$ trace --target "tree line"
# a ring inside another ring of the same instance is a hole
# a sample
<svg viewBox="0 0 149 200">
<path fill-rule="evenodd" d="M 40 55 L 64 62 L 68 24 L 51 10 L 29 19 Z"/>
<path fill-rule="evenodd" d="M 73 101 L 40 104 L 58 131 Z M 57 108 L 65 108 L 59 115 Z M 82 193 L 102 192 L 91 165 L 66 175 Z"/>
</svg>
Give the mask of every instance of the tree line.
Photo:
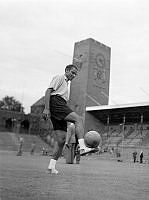
<svg viewBox="0 0 149 200">
<path fill-rule="evenodd" d="M 7 110 L 11 111 L 22 112 L 24 113 L 24 107 L 23 107 L 21 102 L 17 100 L 12 96 L 5 96 L 4 99 L 3 97 L 1 101 L 0 99 L 0 109 L 3 110 Z"/>
</svg>

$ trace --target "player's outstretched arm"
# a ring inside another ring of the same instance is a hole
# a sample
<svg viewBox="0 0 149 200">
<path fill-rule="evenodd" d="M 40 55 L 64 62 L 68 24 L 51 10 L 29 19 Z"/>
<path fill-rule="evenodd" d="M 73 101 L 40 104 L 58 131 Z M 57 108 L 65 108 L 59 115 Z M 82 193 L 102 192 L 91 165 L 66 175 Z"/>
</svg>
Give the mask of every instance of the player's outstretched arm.
<svg viewBox="0 0 149 200">
<path fill-rule="evenodd" d="M 52 88 L 48 88 L 45 93 L 45 107 L 43 113 L 43 115 L 47 118 L 49 118 L 51 116 L 50 111 L 50 97 L 53 90 Z"/>
</svg>

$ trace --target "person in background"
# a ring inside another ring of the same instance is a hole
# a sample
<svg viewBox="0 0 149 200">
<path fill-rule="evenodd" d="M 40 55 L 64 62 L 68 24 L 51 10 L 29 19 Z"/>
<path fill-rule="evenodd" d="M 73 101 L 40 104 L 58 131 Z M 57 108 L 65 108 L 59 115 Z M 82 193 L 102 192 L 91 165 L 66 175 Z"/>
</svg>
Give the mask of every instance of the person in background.
<svg viewBox="0 0 149 200">
<path fill-rule="evenodd" d="M 135 164 L 137 157 L 137 151 L 135 151 L 132 153 L 133 157 L 133 161 Z"/>
<path fill-rule="evenodd" d="M 77 156 L 80 155 L 79 147 L 77 137 L 76 139 L 75 129 L 75 125 L 72 123 L 68 123 L 67 131 L 66 140 L 64 146 L 64 150 L 65 154 L 67 154 L 69 150 L 71 152 L 71 156 L 72 158 L 66 159 L 66 161 L 67 159 L 66 164 L 69 159 L 69 162 L 73 163 L 73 161 L 76 156 L 77 154 Z M 70 157 L 70 154 L 69 155 Z M 78 160 L 78 157 L 77 158 Z"/>
<path fill-rule="evenodd" d="M 31 149 L 30 154 L 33 155 L 35 151 L 36 145 L 35 140 L 31 145 Z"/>
<path fill-rule="evenodd" d="M 23 137 L 19 137 L 19 146 L 17 154 L 17 156 L 22 156 L 23 150 L 23 144 L 24 140 Z"/>
<path fill-rule="evenodd" d="M 143 163 L 143 151 L 141 149 L 140 156 L 140 163 Z"/>
</svg>

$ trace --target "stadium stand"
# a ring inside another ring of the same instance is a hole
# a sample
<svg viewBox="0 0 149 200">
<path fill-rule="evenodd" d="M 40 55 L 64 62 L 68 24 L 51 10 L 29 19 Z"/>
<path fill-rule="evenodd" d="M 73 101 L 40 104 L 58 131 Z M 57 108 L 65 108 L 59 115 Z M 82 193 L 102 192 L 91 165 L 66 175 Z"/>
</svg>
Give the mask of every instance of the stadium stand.
<svg viewBox="0 0 149 200">
<path fill-rule="evenodd" d="M 0 150 L 6 150 L 13 151 L 17 151 L 19 144 L 18 138 L 21 136 L 24 140 L 23 145 L 23 151 L 28 152 L 30 152 L 32 143 L 33 143 L 33 140 L 36 144 L 36 148 L 35 152 L 39 153 L 40 151 L 41 153 L 43 146 L 45 149 L 49 149 L 50 152 L 51 150 L 52 149 L 37 136 L 33 135 L 22 134 L 18 134 L 10 132 L 0 132 Z"/>
</svg>

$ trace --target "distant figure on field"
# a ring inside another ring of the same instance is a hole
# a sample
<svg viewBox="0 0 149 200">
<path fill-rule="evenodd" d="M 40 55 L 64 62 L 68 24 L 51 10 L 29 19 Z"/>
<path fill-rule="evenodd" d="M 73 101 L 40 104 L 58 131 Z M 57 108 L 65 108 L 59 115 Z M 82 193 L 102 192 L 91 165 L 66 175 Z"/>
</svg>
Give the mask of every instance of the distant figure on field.
<svg viewBox="0 0 149 200">
<path fill-rule="evenodd" d="M 66 138 L 64 146 L 64 148 L 67 147 L 69 148 L 69 144 L 73 144 L 74 147 L 76 144 L 75 130 L 75 126 L 74 123 L 68 123 L 67 131 Z"/>
<path fill-rule="evenodd" d="M 77 156 L 78 161 L 77 162 L 81 161 L 80 160 L 80 153 L 79 148 L 78 141 L 76 137 L 75 130 L 76 132 L 74 123 L 68 123 L 66 138 L 66 140 L 64 146 L 65 153 L 68 154 L 68 150 L 69 152 L 69 157 L 70 155 L 70 151 L 71 153 L 71 157 L 73 158 L 69 159 L 71 158 L 67 159 L 69 158 L 66 159 L 66 163 L 69 162 L 69 163 L 73 163 L 74 158 Z M 79 155 L 79 159 L 78 157 Z"/>
<path fill-rule="evenodd" d="M 42 155 L 44 156 L 46 154 L 46 150 L 45 147 L 42 147 Z"/>
<path fill-rule="evenodd" d="M 23 150 L 23 144 L 24 140 L 23 137 L 19 137 L 19 146 L 17 154 L 17 156 L 22 156 Z"/>
<path fill-rule="evenodd" d="M 31 145 L 31 149 L 30 154 L 33 155 L 35 151 L 36 145 L 36 143 L 34 141 Z"/>
<path fill-rule="evenodd" d="M 140 134 L 142 137 L 143 127 L 144 126 L 141 126 L 140 129 Z"/>
<path fill-rule="evenodd" d="M 133 161 L 135 164 L 137 157 L 137 151 L 135 151 L 132 153 L 133 157 Z"/>
<path fill-rule="evenodd" d="M 19 134 L 21 129 L 21 120 L 19 119 L 16 123 L 16 133 Z"/>
<path fill-rule="evenodd" d="M 143 151 L 141 149 L 140 156 L 140 163 L 143 163 Z"/>
</svg>

